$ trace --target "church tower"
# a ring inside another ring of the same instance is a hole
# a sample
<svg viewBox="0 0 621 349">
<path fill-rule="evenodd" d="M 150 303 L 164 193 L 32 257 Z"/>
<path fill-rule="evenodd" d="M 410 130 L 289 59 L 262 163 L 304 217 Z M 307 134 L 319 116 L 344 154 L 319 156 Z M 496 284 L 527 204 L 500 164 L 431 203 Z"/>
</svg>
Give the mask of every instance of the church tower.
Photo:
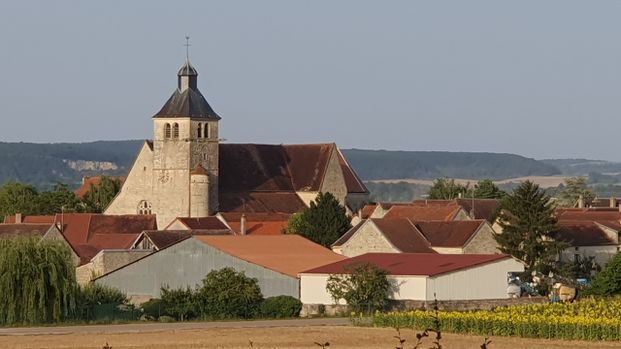
<svg viewBox="0 0 621 349">
<path fill-rule="evenodd" d="M 153 146 L 153 192 L 157 197 L 157 212 L 171 212 L 180 217 L 212 215 L 218 211 L 218 162 L 219 146 L 218 123 L 220 118 L 213 110 L 197 87 L 198 72 L 187 59 L 178 72 L 177 88 L 159 112 L 153 116 L 154 129 Z"/>
</svg>

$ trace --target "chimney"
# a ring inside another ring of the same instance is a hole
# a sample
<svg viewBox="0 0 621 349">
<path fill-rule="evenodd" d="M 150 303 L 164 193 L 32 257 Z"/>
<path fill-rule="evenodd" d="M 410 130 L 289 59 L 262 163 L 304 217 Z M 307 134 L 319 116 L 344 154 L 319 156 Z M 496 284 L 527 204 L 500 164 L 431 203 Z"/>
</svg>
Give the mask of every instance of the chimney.
<svg viewBox="0 0 621 349">
<path fill-rule="evenodd" d="M 610 200 L 609 204 L 610 208 L 614 208 L 618 205 L 616 205 L 616 200 L 615 196 L 611 196 L 610 199 Z"/>
<path fill-rule="evenodd" d="M 584 202 L 584 198 L 583 195 L 579 195 L 578 202 L 578 208 L 584 208 L 585 204 Z"/>
<path fill-rule="evenodd" d="M 245 214 L 243 214 L 241 215 L 240 226 L 240 235 L 246 235 L 246 218 Z"/>
<path fill-rule="evenodd" d="M 359 208 L 358 211 L 358 216 L 361 220 L 362 218 L 362 208 Z"/>
<path fill-rule="evenodd" d="M 22 214 L 20 213 L 15 213 L 15 223 L 18 224 L 22 223 Z"/>
</svg>

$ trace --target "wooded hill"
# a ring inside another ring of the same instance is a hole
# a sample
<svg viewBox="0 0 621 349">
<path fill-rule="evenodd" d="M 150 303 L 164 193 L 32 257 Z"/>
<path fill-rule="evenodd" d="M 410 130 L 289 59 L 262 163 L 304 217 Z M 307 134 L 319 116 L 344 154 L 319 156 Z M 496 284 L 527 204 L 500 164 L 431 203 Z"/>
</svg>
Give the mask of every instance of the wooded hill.
<svg viewBox="0 0 621 349">
<path fill-rule="evenodd" d="M 417 179 L 433 179 L 442 177 L 480 179 L 485 178 L 498 180 L 526 176 L 571 175 L 621 171 L 621 163 L 582 160 L 548 160 L 540 161 L 513 154 L 433 151 L 399 151 L 344 149 L 343 153 L 351 165 L 363 180 L 419 178 Z M 102 141 L 86 143 L 54 143 L 48 144 L 0 142 L 0 184 L 13 180 L 33 184 L 41 189 L 46 189 L 57 182 L 69 184 L 72 188 L 80 184 L 83 176 L 96 175 L 125 175 L 129 170 L 143 142 L 142 140 L 129 140 L 127 141 Z"/>
</svg>

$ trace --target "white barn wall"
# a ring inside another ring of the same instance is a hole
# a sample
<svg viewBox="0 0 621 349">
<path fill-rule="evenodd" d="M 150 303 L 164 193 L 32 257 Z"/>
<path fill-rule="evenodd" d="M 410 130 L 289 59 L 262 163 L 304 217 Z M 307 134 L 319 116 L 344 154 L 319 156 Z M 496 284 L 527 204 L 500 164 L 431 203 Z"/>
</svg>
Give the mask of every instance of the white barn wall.
<svg viewBox="0 0 621 349">
<path fill-rule="evenodd" d="M 150 298 L 160 298 L 160 288 L 167 285 L 172 288 L 187 287 L 193 287 L 201 284 L 203 279 L 210 271 L 228 267 L 245 272 L 246 276 L 257 278 L 262 292 L 265 297 L 288 295 L 299 299 L 299 283 L 298 279 L 234 257 L 195 239 L 190 238 L 162 250 L 95 280 L 96 283 L 118 288 L 131 297 Z"/>
<path fill-rule="evenodd" d="M 433 300 L 435 296 L 439 300 L 464 300 L 487 299 L 497 299 L 508 298 L 507 293 L 507 272 L 520 272 L 524 270 L 524 266 L 519 262 L 513 259 L 506 259 L 501 261 L 490 263 L 428 278 L 427 296 L 427 300 Z"/>
<path fill-rule="evenodd" d="M 427 282 L 427 276 L 390 276 L 389 281 L 393 282 L 398 288 L 396 292 L 393 292 L 392 299 L 399 300 L 424 300 L 426 296 Z"/>
<path fill-rule="evenodd" d="M 595 257 L 595 262 L 599 264 L 603 268 L 618 252 L 617 245 L 604 245 L 602 246 L 587 246 L 571 247 L 564 250 L 561 254 L 561 261 L 566 262 L 574 261 L 576 253 L 583 257 Z"/>
<path fill-rule="evenodd" d="M 320 274 L 301 274 L 300 279 L 300 301 L 304 304 L 335 304 L 326 289 L 327 281 L 330 275 Z"/>
</svg>

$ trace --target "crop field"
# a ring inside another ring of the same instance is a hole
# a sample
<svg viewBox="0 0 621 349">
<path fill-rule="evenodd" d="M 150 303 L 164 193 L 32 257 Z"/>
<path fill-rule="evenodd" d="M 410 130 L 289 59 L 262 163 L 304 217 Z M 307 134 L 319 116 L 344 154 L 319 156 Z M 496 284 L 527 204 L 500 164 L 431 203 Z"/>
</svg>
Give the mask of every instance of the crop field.
<svg viewBox="0 0 621 349">
<path fill-rule="evenodd" d="M 54 335 L 0 336 L 0 348 L 78 348 L 101 349 L 107 343 L 113 349 L 120 349 L 124 348 L 139 349 L 155 348 L 159 349 L 212 348 L 233 349 L 250 348 L 249 340 L 253 341 L 253 348 L 321 348 L 313 342 L 330 342 L 329 349 L 352 348 L 377 349 L 381 348 L 394 349 L 398 342 L 392 337 L 397 333 L 392 328 L 367 328 L 348 326 L 317 326 L 307 327 L 238 328 L 193 330 L 170 330 L 154 332 L 85 334 L 78 331 L 72 334 Z M 493 337 L 490 349 L 508 349 L 535 348 L 558 349 L 591 348 L 621 348 L 621 342 L 598 342 L 528 339 L 509 337 Z M 483 336 L 471 335 L 443 334 L 442 344 L 445 349 L 478 349 L 483 341 Z M 406 340 L 404 348 L 412 348 L 415 343 L 415 332 L 411 330 L 401 330 L 402 335 Z M 421 348 L 429 348 L 432 344 L 427 340 Z"/>
</svg>

